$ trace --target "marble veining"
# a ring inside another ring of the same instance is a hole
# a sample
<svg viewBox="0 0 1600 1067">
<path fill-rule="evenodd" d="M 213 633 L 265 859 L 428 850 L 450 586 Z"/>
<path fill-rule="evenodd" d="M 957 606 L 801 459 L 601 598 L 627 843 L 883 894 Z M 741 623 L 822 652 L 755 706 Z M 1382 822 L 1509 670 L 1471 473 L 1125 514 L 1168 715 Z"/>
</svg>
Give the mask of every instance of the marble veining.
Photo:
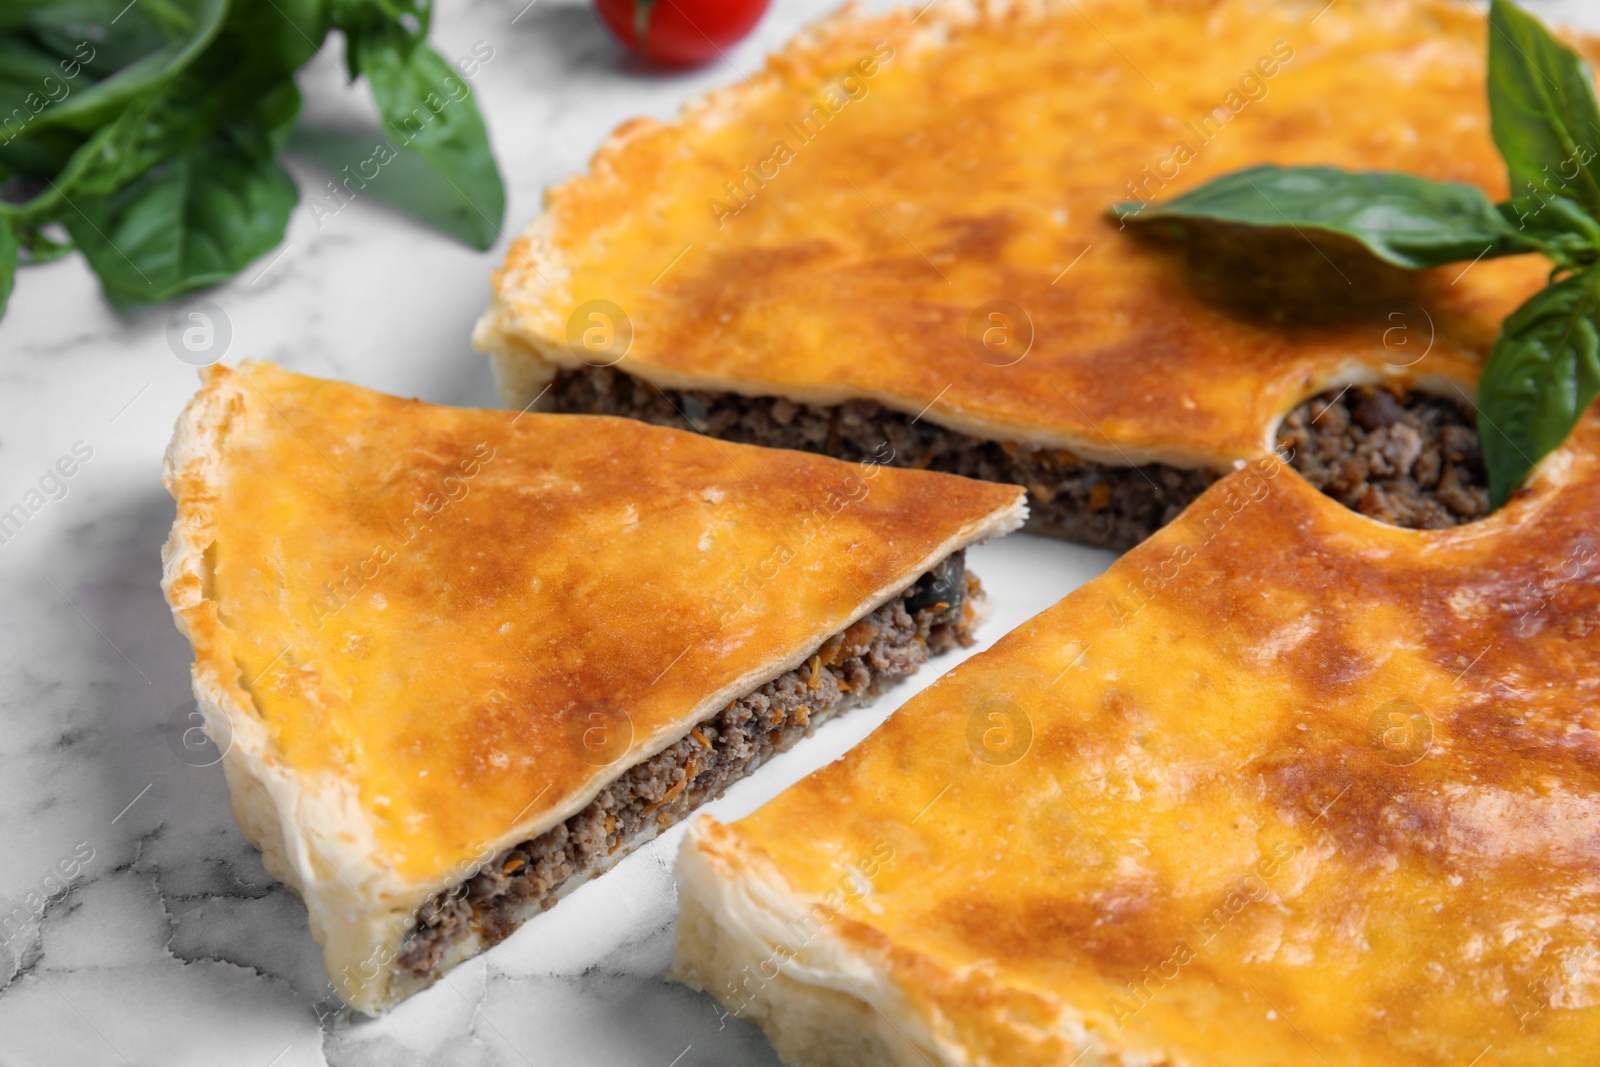
<svg viewBox="0 0 1600 1067">
<path fill-rule="evenodd" d="M 79 260 L 22 270 L 0 337 L 0 507 L 22 499 L 62 457 L 91 452 L 0 552 L 0 1065 L 231 1065 L 276 1067 L 432 1064 L 757 1067 L 778 1062 L 759 1031 L 662 975 L 671 954 L 676 896 L 671 867 L 683 829 L 668 833 L 493 950 L 378 1021 L 349 1017 L 332 994 L 299 902 L 268 875 L 235 826 L 220 769 L 184 746 L 190 654 L 159 591 L 159 553 L 173 510 L 159 482 L 161 453 L 196 377 L 166 346 L 167 309 L 126 318 L 111 313 Z M 226 360 L 265 356 L 293 369 L 444 403 L 494 405 L 489 369 L 467 341 L 507 238 L 477 254 L 367 197 L 326 218 L 307 206 L 329 176 L 300 154 L 289 161 L 303 194 L 285 245 L 206 297 L 223 309 L 233 333 Z M 758 68 L 765 54 L 832 5 L 831 0 L 779 0 L 755 35 L 710 69 L 666 76 L 643 73 L 621 55 L 577 0 L 446 0 L 436 12 L 434 38 L 447 57 L 492 48 L 476 81 L 509 190 L 508 227 L 514 234 L 538 209 L 543 187 L 581 169 L 612 126 L 638 114 L 669 118 L 686 98 Z M 971 555 L 997 607 L 983 634 L 986 643 L 1103 569 L 1110 555 L 1018 535 Z M 734 818 L 845 750 L 937 672 L 928 671 L 875 705 L 830 724 L 711 807 Z M 332 63 L 313 62 L 302 75 L 308 127 L 360 132 L 374 128 L 364 90 L 348 88 Z M 1585 0 L 1531 4 L 1545 18 L 1600 28 L 1600 12 Z"/>
</svg>

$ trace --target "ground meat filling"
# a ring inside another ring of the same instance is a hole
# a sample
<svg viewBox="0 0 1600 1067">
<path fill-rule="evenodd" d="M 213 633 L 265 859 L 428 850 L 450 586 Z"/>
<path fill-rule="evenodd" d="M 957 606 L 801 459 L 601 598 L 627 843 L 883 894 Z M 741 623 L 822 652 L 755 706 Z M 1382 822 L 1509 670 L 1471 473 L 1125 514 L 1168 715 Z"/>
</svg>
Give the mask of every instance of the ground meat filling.
<svg viewBox="0 0 1600 1067">
<path fill-rule="evenodd" d="M 611 368 L 560 369 L 549 393 L 553 410 L 570 413 L 618 415 L 681 429 L 694 429 L 716 438 L 743 443 L 816 452 L 847 460 L 932 470 L 1027 487 L 1031 514 L 1025 529 L 1089 545 L 1126 550 L 1171 521 L 1219 475 L 1157 464 L 1136 467 L 1103 465 L 1082 460 L 1070 451 L 979 439 L 861 399 L 832 406 L 801 404 L 780 398 L 664 389 Z"/>
<path fill-rule="evenodd" d="M 1172 520 L 1220 475 L 1158 464 L 1133 467 L 1090 463 L 1067 451 L 979 439 L 861 400 L 823 407 L 770 397 L 665 389 L 612 368 L 559 369 L 549 393 L 555 411 L 619 415 L 738 442 L 818 452 L 846 460 L 930 469 L 1027 487 L 1031 514 L 1025 529 L 1096 547 L 1129 549 Z M 1290 463 L 1321 491 L 1365 515 L 1408 528 L 1442 528 L 1487 514 L 1487 485 L 1471 411 L 1444 397 L 1369 387 L 1356 387 L 1310 399 L 1287 416 L 1278 438 L 1294 449 Z"/>
<path fill-rule="evenodd" d="M 983 595 L 976 579 L 965 572 L 964 553 L 958 551 L 896 598 L 823 643 L 806 662 L 734 702 L 690 731 L 684 739 L 624 773 L 580 812 L 540 836 L 496 855 L 471 880 L 438 895 L 423 906 L 398 958 L 399 967 L 422 979 L 435 973 L 449 947 L 476 930 L 487 947 L 504 939 L 533 912 L 554 905 L 561 887 L 572 878 L 588 874 L 645 830 L 673 825 L 774 754 L 788 748 L 829 716 L 880 691 L 883 685 L 913 672 L 933 654 L 972 644 L 966 601 Z"/>
<path fill-rule="evenodd" d="M 1481 518 L 1488 513 L 1487 480 L 1471 409 L 1445 397 L 1392 391 L 1386 388 L 1360 386 L 1310 399 L 1287 416 L 1279 432 L 1279 443 L 1293 449 L 1292 465 L 1317 488 L 1357 512 L 1397 526 L 1437 530 Z"/>
</svg>

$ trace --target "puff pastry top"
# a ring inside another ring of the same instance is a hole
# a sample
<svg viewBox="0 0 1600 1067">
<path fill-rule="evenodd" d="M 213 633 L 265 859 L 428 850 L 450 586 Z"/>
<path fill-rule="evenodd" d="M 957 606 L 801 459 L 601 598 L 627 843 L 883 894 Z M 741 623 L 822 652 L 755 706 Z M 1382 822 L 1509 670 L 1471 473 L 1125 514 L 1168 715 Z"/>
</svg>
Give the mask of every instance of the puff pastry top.
<svg viewBox="0 0 1600 1067">
<path fill-rule="evenodd" d="M 1221 480 L 1178 519 L 1090 583 L 914 697 L 862 745 L 730 828 L 701 820 L 708 834 L 685 849 L 727 889 L 720 923 L 754 929 L 760 900 L 788 899 L 809 921 L 809 941 L 786 928 L 765 947 L 791 980 L 866 998 L 943 1063 L 1066 1065 L 1090 1043 L 1089 1063 L 1463 1067 L 1492 1047 L 1483 1064 L 1590 1063 L 1600 1039 L 1600 417 L 1594 413 L 1540 471 L 1531 494 L 1478 523 L 1431 533 L 1388 528 L 1350 512 L 1268 460 Z"/>
<path fill-rule="evenodd" d="M 389 910 L 403 915 L 501 848 L 542 832 L 580 808 L 619 773 L 681 737 L 694 722 L 800 661 L 819 641 L 898 592 L 953 549 L 1021 522 L 1020 490 L 947 476 L 843 463 L 808 454 L 729 445 L 628 420 L 461 409 L 428 405 L 258 364 L 214 369 L 178 424 L 166 479 L 179 505 L 164 583 L 180 624 L 196 644 L 196 692 L 225 711 L 233 738 L 228 767 L 237 811 L 276 873 L 306 894 L 320 940 Z M 329 954 L 334 973 L 358 944 Z"/>
<path fill-rule="evenodd" d="M 1487 125 L 1485 19 L 1466 5 L 1418 0 L 1064 0 L 1060 3 L 936 3 L 872 18 L 850 9 L 808 31 L 748 80 L 691 105 L 671 126 L 641 119 L 619 128 L 585 174 L 548 191 L 547 210 L 510 249 L 476 340 L 495 354 L 506 396 L 524 404 L 556 367 L 580 362 L 568 341 L 569 315 L 587 301 L 610 300 L 632 320 L 633 344 L 618 369 L 661 383 L 827 402 L 870 397 L 941 424 L 982 436 L 1060 446 L 1103 461 L 1216 465 L 1264 454 L 1277 417 L 1305 397 L 1349 379 L 1402 378 L 1458 385 L 1469 394 L 1503 317 L 1544 282 L 1548 263 L 1531 256 L 1410 275 L 1365 261 L 1332 263 L 1297 236 L 1259 260 L 1243 249 L 1213 248 L 1185 256 L 1134 238 L 1105 215 L 1113 202 L 1175 194 L 1225 172 L 1267 161 L 1399 170 L 1476 184 L 1499 200 L 1508 189 Z M 968 342 L 975 310 L 1000 299 L 1028 313 L 1034 339 L 1024 358 L 978 357 Z"/>
</svg>

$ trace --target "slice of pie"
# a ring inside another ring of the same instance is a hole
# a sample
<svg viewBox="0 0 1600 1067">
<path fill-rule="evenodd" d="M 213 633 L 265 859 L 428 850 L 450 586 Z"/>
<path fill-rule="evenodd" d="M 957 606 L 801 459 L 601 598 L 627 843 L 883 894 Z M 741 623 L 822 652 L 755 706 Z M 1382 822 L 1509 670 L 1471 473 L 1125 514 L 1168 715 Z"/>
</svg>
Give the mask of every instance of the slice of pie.
<svg viewBox="0 0 1600 1067">
<path fill-rule="evenodd" d="M 975 481 L 727 444 L 630 420 L 433 407 L 256 363 L 212 370 L 178 423 L 165 476 L 178 516 L 166 549 L 164 590 L 195 650 L 194 691 L 221 746 L 237 820 L 272 872 L 302 896 L 335 988 L 354 1008 L 377 1013 L 478 953 L 832 715 L 968 637 L 981 591 L 962 566 L 964 546 L 1021 524 L 1021 491 Z"/>
<path fill-rule="evenodd" d="M 1600 411 L 1532 477 L 1530 493 L 1479 523 L 1441 531 L 1404 531 L 1356 515 L 1268 457 L 1220 480 L 1175 521 L 1089 584 L 938 680 L 849 754 L 730 827 L 698 819 L 682 849 L 676 975 L 763 1027 L 789 1064 L 1219 1067 L 1443 1067 L 1593 1063 L 1600 1032 Z"/>
<path fill-rule="evenodd" d="M 891 448 L 894 462 L 1026 485 L 1031 493 L 1030 528 L 1103 545 L 1130 546 L 1170 519 L 1221 471 L 1266 454 L 1280 421 L 1305 400 L 1359 382 L 1442 393 L 1466 426 L 1476 375 L 1504 317 L 1544 282 L 1550 264 L 1528 256 L 1412 274 L 1291 234 L 1282 243 L 1169 247 L 1107 216 L 1113 203 L 1164 199 L 1227 172 L 1268 161 L 1396 170 L 1476 184 L 1498 199 L 1507 194 L 1505 169 L 1490 139 L 1485 92 L 1487 26 L 1480 10 L 1443 0 L 1072 0 L 1056 3 L 919 4 L 880 16 L 849 8 L 806 32 L 745 82 L 693 103 L 670 125 L 642 119 L 619 128 L 585 174 L 549 191 L 546 211 L 510 249 L 475 341 L 491 354 L 506 403 L 637 417 L 752 443 L 808 449 L 857 460 Z M 1404 525 L 1444 525 L 1482 514 L 1481 479 L 1436 498 L 1436 468 L 1379 474 L 1365 508 Z M 1389 508 L 1390 481 L 1424 499 Z"/>
</svg>

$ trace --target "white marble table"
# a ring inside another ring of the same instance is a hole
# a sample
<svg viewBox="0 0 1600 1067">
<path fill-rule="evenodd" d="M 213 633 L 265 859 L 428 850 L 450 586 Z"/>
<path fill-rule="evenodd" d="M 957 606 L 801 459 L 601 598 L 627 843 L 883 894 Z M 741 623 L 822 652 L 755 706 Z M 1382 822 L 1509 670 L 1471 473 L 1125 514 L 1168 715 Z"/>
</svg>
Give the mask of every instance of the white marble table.
<svg viewBox="0 0 1600 1067">
<path fill-rule="evenodd" d="M 380 1020 L 352 1019 L 338 1011 L 299 902 L 269 877 L 234 825 L 220 768 L 185 763 L 167 725 L 189 708 L 187 643 L 175 632 L 159 589 L 159 552 L 173 509 L 159 482 L 160 458 L 175 416 L 195 385 L 194 371 L 168 349 L 165 310 L 125 320 L 113 315 L 78 259 L 24 270 L 0 331 L 0 511 L 19 501 L 62 456 L 90 454 L 0 554 L 0 938 L 0 1065 L 140 1065 L 587 1064 L 651 1067 L 777 1064 L 759 1031 L 743 1021 L 722 1022 L 712 1000 L 666 981 L 676 907 L 671 865 L 682 831 L 670 833 L 443 983 Z M 211 294 L 233 330 L 228 360 L 263 356 L 298 370 L 444 403 L 493 405 L 489 370 L 467 341 L 505 242 L 480 255 L 367 198 L 319 221 L 303 202 L 283 248 Z M 638 113 L 668 118 L 687 96 L 738 77 L 833 0 L 779 0 L 757 33 L 715 68 L 663 78 L 630 66 L 579 0 L 463 0 L 440 5 L 433 37 L 448 57 L 493 49 L 476 82 L 509 190 L 508 226 L 513 232 L 538 210 L 542 187 L 580 169 L 611 127 Z M 1103 569 L 1111 556 L 1020 535 L 972 554 L 998 608 L 984 635 L 990 640 Z M 833 723 L 710 808 L 734 818 L 848 748 L 934 674 L 928 673 L 876 705 Z M 364 91 L 347 89 L 330 64 L 314 60 L 304 75 L 308 125 L 356 129 L 369 122 Z M 1576 0 L 1535 5 L 1547 17 L 1600 27 L 1600 4 Z M 319 190 L 328 175 L 302 157 L 290 162 L 305 195 Z"/>
</svg>

